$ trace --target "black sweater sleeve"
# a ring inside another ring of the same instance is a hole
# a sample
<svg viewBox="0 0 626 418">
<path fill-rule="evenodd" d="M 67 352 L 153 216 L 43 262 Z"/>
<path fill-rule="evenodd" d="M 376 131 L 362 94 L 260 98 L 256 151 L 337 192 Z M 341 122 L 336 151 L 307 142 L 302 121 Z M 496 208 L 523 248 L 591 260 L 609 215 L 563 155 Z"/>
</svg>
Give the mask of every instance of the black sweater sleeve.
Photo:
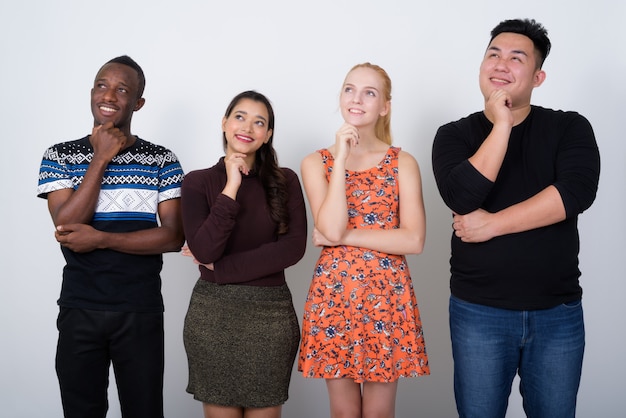
<svg viewBox="0 0 626 418">
<path fill-rule="evenodd" d="M 572 218 L 589 208 L 595 199 L 599 182 L 600 168 L 600 156 L 592 127 L 586 118 L 575 112 L 566 112 L 562 120 L 563 127 L 556 128 L 564 133 L 559 142 L 559 151 L 556 158 L 555 172 L 556 178 L 554 185 L 562 196 L 567 218 Z"/>
<path fill-rule="evenodd" d="M 494 183 L 482 175 L 468 160 L 477 150 L 480 144 L 473 141 L 470 133 L 475 131 L 474 125 L 479 124 L 478 115 L 474 114 L 457 122 L 446 124 L 439 128 L 434 139 L 432 153 L 432 160 L 433 170 L 437 186 L 444 203 L 454 212 L 463 215 L 482 207 L 485 200 L 491 191 Z"/>
</svg>

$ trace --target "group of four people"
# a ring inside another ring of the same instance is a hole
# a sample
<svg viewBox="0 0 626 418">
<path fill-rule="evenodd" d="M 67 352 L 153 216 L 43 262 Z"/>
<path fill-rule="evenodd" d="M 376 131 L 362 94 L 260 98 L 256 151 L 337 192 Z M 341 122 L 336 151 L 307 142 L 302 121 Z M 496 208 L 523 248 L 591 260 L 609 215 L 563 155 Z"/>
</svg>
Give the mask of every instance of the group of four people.
<svg viewBox="0 0 626 418">
<path fill-rule="evenodd" d="M 123 417 L 163 417 L 163 302 L 160 291 L 161 253 L 181 250 L 198 264 L 200 276 L 193 290 L 184 326 L 184 342 L 189 364 L 188 392 L 203 404 L 204 417 L 279 417 L 287 396 L 294 360 L 304 377 L 323 378 L 327 383 L 332 417 L 394 417 L 398 378 L 430 374 L 421 322 L 406 255 L 420 253 L 424 245 L 426 224 L 419 167 L 414 157 L 391 144 L 391 80 L 381 67 L 368 63 L 356 65 L 346 75 L 339 98 L 343 124 L 336 133 L 335 143 L 303 158 L 300 173 L 313 220 L 312 243 L 321 249 L 305 303 L 301 332 L 284 272 L 304 256 L 308 231 L 305 198 L 296 172 L 279 166 L 273 144 L 275 118 L 269 99 L 256 91 L 245 91 L 231 101 L 222 120 L 224 156 L 212 167 L 185 174 L 173 152 L 131 134 L 131 116 L 143 106 L 144 74 L 134 60 L 122 55 L 100 68 L 90 95 L 94 126 L 91 134 L 79 140 L 55 145 L 46 150 L 40 169 L 38 195 L 47 199 L 57 238 L 66 259 L 57 325 L 59 332 L 56 365 L 65 417 L 105 417 L 107 409 L 108 369 L 113 364 Z M 599 155 L 592 128 L 582 115 L 530 105 L 532 91 L 546 79 L 542 66 L 551 46 L 544 27 L 533 20 L 503 20 L 493 30 L 478 76 L 485 103 L 485 109 L 438 129 L 431 152 L 435 179 L 443 200 L 452 212 L 450 325 L 454 362 L 454 392 L 460 417 L 504 417 L 514 375 L 520 375 L 524 409 L 529 417 L 574 417 L 584 349 L 584 330 L 579 280 L 577 216 L 594 201 L 599 177 Z"/>
</svg>

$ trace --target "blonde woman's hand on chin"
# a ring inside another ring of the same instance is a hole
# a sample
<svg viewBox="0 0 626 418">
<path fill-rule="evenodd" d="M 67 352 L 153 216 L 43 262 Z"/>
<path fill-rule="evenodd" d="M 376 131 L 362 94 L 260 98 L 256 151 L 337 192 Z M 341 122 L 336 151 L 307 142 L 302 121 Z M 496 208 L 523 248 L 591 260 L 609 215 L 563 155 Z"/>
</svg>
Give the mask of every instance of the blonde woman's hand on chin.
<svg viewBox="0 0 626 418">
<path fill-rule="evenodd" d="M 335 142 L 336 150 L 336 160 L 340 160 L 344 161 L 348 158 L 351 148 L 357 146 L 359 142 L 359 133 L 358 129 L 354 126 L 345 122 L 339 129 L 336 133 L 336 144 Z"/>
</svg>

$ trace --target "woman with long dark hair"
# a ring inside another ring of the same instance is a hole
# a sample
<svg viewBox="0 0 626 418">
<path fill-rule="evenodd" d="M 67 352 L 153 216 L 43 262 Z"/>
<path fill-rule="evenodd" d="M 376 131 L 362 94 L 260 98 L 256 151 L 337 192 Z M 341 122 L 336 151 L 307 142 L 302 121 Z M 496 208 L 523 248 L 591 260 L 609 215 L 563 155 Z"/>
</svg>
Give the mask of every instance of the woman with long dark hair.
<svg viewBox="0 0 626 418">
<path fill-rule="evenodd" d="M 187 245 L 182 254 L 194 257 L 200 271 L 200 277 L 194 288 L 184 326 L 184 340 L 189 366 L 189 383 L 186 390 L 202 403 L 205 417 L 280 418 L 282 404 L 287 400 L 289 383 L 300 335 L 290 291 L 286 284 L 284 270 L 301 259 L 305 251 L 307 232 L 305 204 L 297 175 L 290 169 L 280 167 L 273 147 L 274 115 L 271 104 L 265 96 L 255 91 L 246 91 L 233 98 L 223 118 L 222 126 L 225 155 L 213 167 L 190 172 L 183 181 L 182 192 L 183 222 Z"/>
</svg>

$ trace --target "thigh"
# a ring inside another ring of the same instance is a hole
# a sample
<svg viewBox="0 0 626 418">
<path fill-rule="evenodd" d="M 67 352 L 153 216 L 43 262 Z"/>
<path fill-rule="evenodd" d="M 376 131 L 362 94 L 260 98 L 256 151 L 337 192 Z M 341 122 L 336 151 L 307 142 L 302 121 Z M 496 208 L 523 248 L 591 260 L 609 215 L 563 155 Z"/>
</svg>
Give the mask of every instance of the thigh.
<svg viewBox="0 0 626 418">
<path fill-rule="evenodd" d="M 454 365 L 454 386 L 457 408 L 461 417 L 475 417 L 479 418 L 504 417 L 508 403 L 512 382 L 518 367 L 521 340 L 523 329 L 521 312 L 500 309 L 469 303 L 451 296 L 449 309 L 450 315 L 450 327 Z"/>
<path fill-rule="evenodd" d="M 122 312 L 111 312 L 111 357 L 116 379 L 123 417 L 142 418 L 163 418 L 163 392 L 164 346 L 163 316 L 161 312 L 152 313 Z"/>
<path fill-rule="evenodd" d="M 244 412 L 243 408 L 237 407 L 224 406 L 206 403 L 202 403 L 203 407 L 203 413 L 205 418 L 244 418 Z"/>
<path fill-rule="evenodd" d="M 330 409 L 330 417 L 362 417 L 361 406 L 362 401 L 361 394 L 361 384 L 354 382 L 352 379 L 341 378 L 337 379 L 326 379 L 327 388 L 329 397 Z"/>
<path fill-rule="evenodd" d="M 386 383 L 384 382 L 367 382 L 363 383 L 362 398 L 362 415 L 365 417 L 391 417 L 395 416 L 395 406 L 398 381 Z"/>
<path fill-rule="evenodd" d="M 544 417 L 561 418 L 575 417 L 576 400 L 581 374 L 585 341 L 585 336 L 582 305 L 580 300 L 572 303 L 564 304 L 548 310 L 533 311 L 529 312 L 529 338 L 523 352 L 520 368 L 520 388 L 523 398 L 524 407 L 529 417 L 538 418 Z"/>
<path fill-rule="evenodd" d="M 100 311 L 92 311 L 77 309 L 61 308 L 57 321 L 57 326 L 59 333 L 56 357 L 56 367 L 65 417 L 88 418 L 101 418 L 105 416 L 108 408 L 107 393 L 110 362 L 104 313 Z"/>
<path fill-rule="evenodd" d="M 282 411 L 282 406 L 276 406 L 261 408 L 245 408 L 243 418 L 280 418 Z"/>
</svg>

